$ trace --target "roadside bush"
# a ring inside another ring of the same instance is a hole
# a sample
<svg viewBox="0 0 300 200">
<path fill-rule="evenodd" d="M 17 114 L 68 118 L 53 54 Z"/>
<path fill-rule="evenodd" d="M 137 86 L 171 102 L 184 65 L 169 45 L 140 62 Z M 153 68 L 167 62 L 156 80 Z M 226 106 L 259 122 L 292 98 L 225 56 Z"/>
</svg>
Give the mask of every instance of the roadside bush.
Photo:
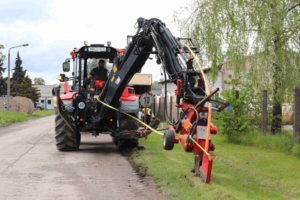
<svg viewBox="0 0 300 200">
<path fill-rule="evenodd" d="M 252 86 L 249 82 L 245 84 L 238 79 L 240 78 L 235 79 L 229 76 L 230 81 L 224 82 L 232 87 L 231 89 L 225 90 L 220 96 L 219 100 L 224 101 L 228 101 L 232 109 L 225 110 L 220 113 L 213 113 L 212 122 L 218 127 L 218 133 L 225 136 L 228 142 L 238 144 L 249 146 L 253 146 L 261 148 L 272 149 L 276 151 L 294 155 L 300 158 L 300 142 L 296 142 L 291 131 L 283 131 L 275 135 L 269 132 L 264 134 L 260 132 L 261 122 L 261 93 L 255 92 Z M 268 121 L 271 122 L 272 117 L 271 109 L 268 109 Z M 239 99 L 236 98 L 236 91 L 238 87 L 239 93 Z M 272 105 L 271 99 L 267 102 Z"/>
<path fill-rule="evenodd" d="M 293 155 L 298 156 L 296 157 L 300 158 L 300 144 L 296 144 L 296 146 L 295 144 L 292 150 L 293 154 Z"/>
<path fill-rule="evenodd" d="M 225 83 L 232 86 L 232 88 L 224 91 L 217 99 L 221 101 L 228 101 L 232 109 L 225 109 L 220 113 L 214 112 L 212 116 L 213 116 L 212 121 L 217 126 L 220 133 L 225 135 L 239 143 L 239 139 L 238 138 L 241 133 L 250 126 L 254 125 L 258 120 L 259 113 L 260 109 L 257 109 L 257 105 L 259 101 L 255 100 L 256 97 L 254 95 L 255 92 L 251 84 L 241 85 L 240 79 L 236 79 L 229 77 L 232 79 L 229 81 L 225 81 Z M 236 98 L 236 93 L 237 87 L 239 90 L 239 99 Z"/>
</svg>

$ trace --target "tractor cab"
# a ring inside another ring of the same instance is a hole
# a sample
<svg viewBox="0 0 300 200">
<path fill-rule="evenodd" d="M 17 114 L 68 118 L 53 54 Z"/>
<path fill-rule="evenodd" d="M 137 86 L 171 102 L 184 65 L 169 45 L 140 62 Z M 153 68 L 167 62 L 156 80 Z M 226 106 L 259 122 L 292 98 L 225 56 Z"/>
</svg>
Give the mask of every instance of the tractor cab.
<svg viewBox="0 0 300 200">
<path fill-rule="evenodd" d="M 122 51 L 117 49 L 110 46 L 110 41 L 106 47 L 102 44 L 91 44 L 89 47 L 85 40 L 85 46 L 75 49 L 70 53 L 72 57 L 71 59 L 67 59 L 63 64 L 63 72 L 70 72 L 70 60 L 73 60 L 73 71 L 72 73 L 73 77 L 66 77 L 65 74 L 61 74 L 57 77 L 61 82 L 72 81 L 72 86 L 70 92 L 78 92 L 84 95 L 86 97 L 101 93 L 101 89 L 94 85 L 93 82 L 95 80 L 88 81 L 86 80 L 89 76 L 90 73 L 93 69 L 98 67 L 98 61 L 103 59 L 105 63 L 104 67 L 109 71 L 112 69 L 114 58 Z"/>
<path fill-rule="evenodd" d="M 113 127 L 116 123 L 116 116 L 112 113 L 105 118 L 102 122 L 97 124 L 93 123 L 99 111 L 99 103 L 93 96 L 101 94 L 103 88 L 108 80 L 103 83 L 103 87 L 96 86 L 94 80 L 87 80 L 92 70 L 98 67 L 99 60 L 104 60 L 104 68 L 107 69 L 107 77 L 109 72 L 113 74 L 113 62 L 124 55 L 124 51 L 111 47 L 109 41 L 106 47 L 104 44 L 92 44 L 89 46 L 85 40 L 85 44 L 82 48 L 77 48 L 70 52 L 72 58 L 68 58 L 63 64 L 63 72 L 70 72 L 70 62 L 73 61 L 73 68 L 72 77 L 68 77 L 64 74 L 60 74 L 57 79 L 61 82 L 65 82 L 65 90 L 67 93 L 61 96 L 54 92 L 54 98 L 61 102 L 65 105 L 64 108 L 67 112 L 59 110 L 59 106 L 54 106 L 60 113 L 66 121 L 70 121 L 69 124 L 74 124 L 75 126 L 70 128 L 76 131 L 81 132 L 86 131 L 91 132 L 95 135 L 108 130 L 108 127 Z M 138 113 L 139 109 L 139 98 L 135 96 L 134 88 L 129 87 L 125 87 L 121 97 L 120 98 L 118 104 L 119 105 L 118 109 L 123 112 L 132 113 Z M 66 82 L 72 81 L 71 87 L 69 90 L 67 83 Z M 117 121 L 119 121 L 119 117 L 117 117 Z"/>
</svg>

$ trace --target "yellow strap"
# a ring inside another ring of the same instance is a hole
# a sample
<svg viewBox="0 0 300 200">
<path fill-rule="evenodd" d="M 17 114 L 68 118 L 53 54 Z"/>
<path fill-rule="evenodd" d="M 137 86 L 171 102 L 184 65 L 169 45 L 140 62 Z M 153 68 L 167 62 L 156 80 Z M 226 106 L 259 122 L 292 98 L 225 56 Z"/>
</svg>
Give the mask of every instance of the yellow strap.
<svg viewBox="0 0 300 200">
<path fill-rule="evenodd" d="M 208 157 L 210 161 L 211 159 L 211 157 L 209 153 L 202 147 L 189 135 L 189 138 L 202 150 Z"/>
<path fill-rule="evenodd" d="M 185 47 L 189 49 L 191 54 L 193 55 L 202 74 L 205 84 L 205 88 L 208 95 L 210 94 L 209 86 L 207 80 L 203 71 L 200 63 L 197 56 L 195 54 L 191 49 L 190 47 L 184 44 L 183 44 Z M 211 107 L 211 103 L 208 103 L 208 112 L 207 123 L 207 127 L 208 127 L 210 127 L 211 123 L 211 113 L 212 109 Z M 205 146 L 205 148 L 208 152 L 209 148 L 209 142 L 210 130 L 207 128 L 206 139 Z"/>
<path fill-rule="evenodd" d="M 93 97 L 99 101 L 99 102 L 108 107 L 112 109 L 127 115 L 128 116 L 136 120 L 144 125 L 148 128 L 152 130 L 154 132 L 160 135 L 164 135 L 163 134 L 154 129 L 145 123 L 129 114 L 121 111 L 113 107 L 112 106 L 105 103 L 100 100 L 96 94 L 95 96 Z M 189 135 L 189 137 L 192 141 L 193 142 L 208 156 L 209 160 L 211 160 L 211 157 L 209 153 L 202 147 Z M 177 136 L 182 136 L 178 134 L 177 134 Z"/>
<path fill-rule="evenodd" d="M 128 116 L 136 120 L 141 123 L 154 132 L 158 134 L 163 135 L 163 134 L 154 129 L 145 123 L 138 119 L 132 116 L 127 113 L 121 111 L 103 102 L 99 99 L 97 95 L 96 95 L 93 97 L 99 101 L 99 102 L 108 107 L 112 109 L 127 115 Z"/>
</svg>

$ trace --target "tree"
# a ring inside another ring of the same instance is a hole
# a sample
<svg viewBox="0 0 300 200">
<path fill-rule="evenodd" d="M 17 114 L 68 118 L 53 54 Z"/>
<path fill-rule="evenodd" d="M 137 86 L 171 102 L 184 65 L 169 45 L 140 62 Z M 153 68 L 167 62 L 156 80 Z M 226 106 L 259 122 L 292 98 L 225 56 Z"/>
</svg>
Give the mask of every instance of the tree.
<svg viewBox="0 0 300 200">
<path fill-rule="evenodd" d="M 7 86 L 6 81 L 3 77 L 3 73 L 4 73 L 6 68 L 1 67 L 3 66 L 3 63 L 5 59 L 5 54 L 4 56 L 1 50 L 0 52 L 0 96 L 2 95 L 6 95 L 7 93 Z M 0 50 L 5 48 L 4 47 L 3 45 L 0 45 Z"/>
<path fill-rule="evenodd" d="M 21 66 L 23 61 L 21 59 L 19 55 L 19 51 L 17 54 L 17 57 L 15 61 L 15 67 L 13 69 L 14 71 L 12 75 L 11 84 L 11 93 L 13 93 L 16 89 L 15 90 L 16 86 L 16 85 L 21 84 L 25 76 L 27 70 L 23 70 L 23 67 Z"/>
<path fill-rule="evenodd" d="M 26 97 L 30 99 L 34 102 L 36 102 L 37 99 L 41 97 L 41 95 L 39 89 L 35 87 L 32 87 L 32 81 L 27 75 L 20 84 L 15 84 L 14 87 L 14 91 L 10 94 L 13 96 L 19 96 Z"/>
<path fill-rule="evenodd" d="M 256 91 L 260 91 L 265 88 L 272 92 L 273 116 L 271 130 L 274 134 L 281 130 L 282 109 L 281 105 L 285 100 L 285 94 L 292 93 L 292 89 L 295 85 L 299 85 L 299 63 L 300 31 L 299 33 L 300 23 L 299 21 L 300 13 L 299 7 L 300 3 L 292 0 L 259 0 L 255 1 L 249 0 L 232 0 L 228 1 L 218 0 L 195 0 L 190 7 L 186 7 L 183 12 L 189 11 L 191 13 L 188 17 L 184 18 L 180 12 L 175 12 L 174 16 L 176 21 L 180 27 L 184 36 L 192 37 L 200 50 L 199 59 L 205 65 L 212 68 L 212 78 L 215 79 L 217 75 L 218 66 L 226 61 L 230 61 L 234 72 L 234 77 L 244 77 L 246 84 L 252 84 Z M 251 69 L 245 72 L 243 63 L 246 58 L 251 58 Z"/>
<path fill-rule="evenodd" d="M 23 70 L 23 67 L 21 66 L 23 61 L 21 59 L 19 55 L 19 51 L 17 54 L 17 57 L 15 63 L 15 68 L 13 68 L 14 72 L 12 76 L 13 76 L 12 79 L 12 83 L 14 84 L 18 83 L 17 84 L 23 83 L 22 82 L 25 76 L 27 70 Z"/>
<path fill-rule="evenodd" d="M 152 90 L 161 90 L 161 84 L 160 86 L 159 81 L 154 81 L 152 84 Z"/>
<path fill-rule="evenodd" d="M 45 85 L 46 82 L 45 81 L 43 78 L 39 78 L 38 77 L 34 78 L 34 85 Z"/>
</svg>

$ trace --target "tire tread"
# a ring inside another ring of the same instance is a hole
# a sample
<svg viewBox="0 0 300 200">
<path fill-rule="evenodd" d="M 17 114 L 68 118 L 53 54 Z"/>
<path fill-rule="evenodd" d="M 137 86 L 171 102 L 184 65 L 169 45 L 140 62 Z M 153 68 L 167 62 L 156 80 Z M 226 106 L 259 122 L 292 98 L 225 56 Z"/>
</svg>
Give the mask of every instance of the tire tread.
<svg viewBox="0 0 300 200">
<path fill-rule="evenodd" d="M 63 151 L 73 151 L 78 150 L 80 142 L 80 139 L 81 137 L 77 135 L 81 133 L 72 132 L 61 116 L 58 113 L 55 118 L 55 134 L 56 146 L 58 150 Z"/>
</svg>

